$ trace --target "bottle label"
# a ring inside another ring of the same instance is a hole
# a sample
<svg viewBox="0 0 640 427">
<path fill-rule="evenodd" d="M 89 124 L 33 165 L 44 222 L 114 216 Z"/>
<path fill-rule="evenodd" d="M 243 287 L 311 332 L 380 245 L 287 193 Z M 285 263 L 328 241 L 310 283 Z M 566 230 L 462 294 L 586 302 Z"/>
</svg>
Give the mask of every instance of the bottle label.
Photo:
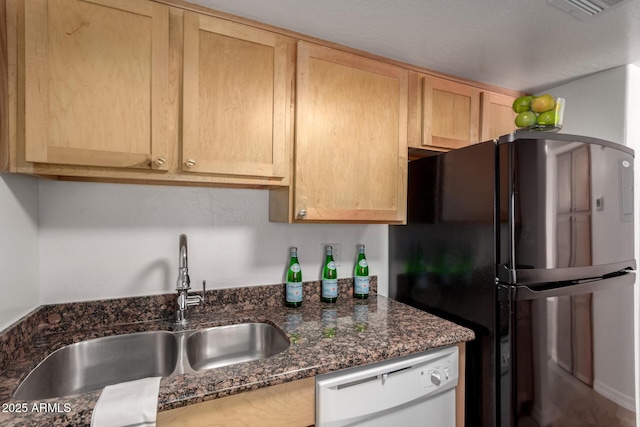
<svg viewBox="0 0 640 427">
<path fill-rule="evenodd" d="M 338 295 L 338 279 L 322 279 L 322 297 L 327 298 L 336 298 Z"/>
<path fill-rule="evenodd" d="M 302 282 L 286 282 L 286 302 L 302 302 L 303 295 L 302 290 Z"/>
<path fill-rule="evenodd" d="M 359 266 L 363 268 L 369 267 L 368 266 L 368 264 L 366 259 L 361 259 L 358 263 Z"/>
<path fill-rule="evenodd" d="M 356 276 L 354 282 L 354 292 L 357 294 L 368 294 L 369 292 L 369 277 L 367 276 Z"/>
<path fill-rule="evenodd" d="M 301 271 L 301 268 L 299 264 L 297 263 L 294 264 L 290 266 L 290 270 L 295 273 L 297 273 Z"/>
<path fill-rule="evenodd" d="M 327 265 L 327 268 L 331 270 L 335 270 L 336 269 L 336 265 L 334 261 L 330 261 Z"/>
</svg>

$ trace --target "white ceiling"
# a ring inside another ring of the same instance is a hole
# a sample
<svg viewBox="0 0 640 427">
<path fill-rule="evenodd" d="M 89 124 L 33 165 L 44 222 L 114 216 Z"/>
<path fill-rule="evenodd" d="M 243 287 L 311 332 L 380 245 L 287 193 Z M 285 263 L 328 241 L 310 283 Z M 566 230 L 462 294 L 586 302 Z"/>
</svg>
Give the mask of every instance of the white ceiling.
<svg viewBox="0 0 640 427">
<path fill-rule="evenodd" d="M 398 60 L 455 76 L 531 93 L 535 93 L 569 80 L 621 65 L 640 63 L 640 0 L 629 0 L 600 14 L 588 21 L 582 21 L 549 4 L 547 0 L 189 0 L 190 2 Z"/>
</svg>

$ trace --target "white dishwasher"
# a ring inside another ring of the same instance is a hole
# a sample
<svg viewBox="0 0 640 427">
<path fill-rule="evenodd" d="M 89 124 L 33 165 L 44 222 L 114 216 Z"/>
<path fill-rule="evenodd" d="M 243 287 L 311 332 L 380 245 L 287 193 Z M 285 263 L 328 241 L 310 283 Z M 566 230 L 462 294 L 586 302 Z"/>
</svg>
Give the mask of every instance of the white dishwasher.
<svg viewBox="0 0 640 427">
<path fill-rule="evenodd" d="M 321 427 L 348 426 L 375 426 L 386 427 L 390 426 L 405 427 L 416 426 L 455 427 L 455 389 L 458 379 L 458 346 L 454 346 L 397 358 L 386 361 L 316 376 L 316 425 Z"/>
</svg>

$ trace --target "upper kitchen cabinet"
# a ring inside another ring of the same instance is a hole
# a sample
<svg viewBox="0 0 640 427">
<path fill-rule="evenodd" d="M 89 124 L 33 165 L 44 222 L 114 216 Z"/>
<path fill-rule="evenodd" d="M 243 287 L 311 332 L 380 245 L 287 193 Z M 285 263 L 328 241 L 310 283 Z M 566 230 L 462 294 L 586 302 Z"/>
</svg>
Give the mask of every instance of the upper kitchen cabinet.
<svg viewBox="0 0 640 427">
<path fill-rule="evenodd" d="M 181 171 L 186 172 L 245 177 L 258 177 L 279 184 L 288 177 L 289 168 L 288 155 L 292 129 L 288 121 L 294 73 L 292 39 L 271 32 L 196 13 L 184 11 L 184 48 L 182 160 Z"/>
<path fill-rule="evenodd" d="M 164 170 L 168 168 L 168 142 L 167 129 L 169 69 L 169 7 L 147 0 L 29 0 L 24 2 L 24 160 L 33 163 Z"/>
<path fill-rule="evenodd" d="M 305 42 L 299 42 L 297 53 L 296 124 L 293 182 L 292 188 L 275 189 L 271 193 L 270 219 L 276 221 L 312 221 L 403 223 L 406 219 L 407 146 L 407 111 L 408 71 L 399 67 L 360 56 Z"/>
<path fill-rule="evenodd" d="M 405 65 L 333 44 L 329 47 L 307 36 L 173 0 L 4 0 L 0 9 L 0 89 L 0 147 L 0 171 L 76 180 L 220 186 L 271 189 L 270 219 L 276 221 L 403 223 L 406 216 L 407 146 L 425 150 L 446 151 L 511 131 L 512 114 L 498 93 L 516 94 L 507 90 L 445 76 L 421 68 Z"/>
<path fill-rule="evenodd" d="M 440 151 L 459 148 L 478 142 L 479 132 L 480 89 L 445 79 L 411 72 L 409 76 L 409 147 Z"/>
<path fill-rule="evenodd" d="M 481 92 L 481 116 L 480 127 L 481 141 L 485 141 L 497 138 L 502 135 L 508 134 L 514 132 L 515 126 L 514 122 L 516 114 L 511 107 L 516 97 L 487 91 Z"/>
</svg>

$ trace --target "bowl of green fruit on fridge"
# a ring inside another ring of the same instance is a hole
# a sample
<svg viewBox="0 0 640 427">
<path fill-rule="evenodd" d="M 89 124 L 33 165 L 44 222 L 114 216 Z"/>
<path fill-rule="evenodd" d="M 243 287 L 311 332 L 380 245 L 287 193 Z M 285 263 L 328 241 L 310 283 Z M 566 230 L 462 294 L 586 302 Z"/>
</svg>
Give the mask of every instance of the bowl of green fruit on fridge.
<svg viewBox="0 0 640 427">
<path fill-rule="evenodd" d="M 514 100 L 512 107 L 517 114 L 515 118 L 515 125 L 522 130 L 545 131 L 558 131 L 562 128 L 562 124 L 565 102 L 564 98 L 554 98 L 550 93 L 537 96 L 523 96 Z"/>
</svg>

